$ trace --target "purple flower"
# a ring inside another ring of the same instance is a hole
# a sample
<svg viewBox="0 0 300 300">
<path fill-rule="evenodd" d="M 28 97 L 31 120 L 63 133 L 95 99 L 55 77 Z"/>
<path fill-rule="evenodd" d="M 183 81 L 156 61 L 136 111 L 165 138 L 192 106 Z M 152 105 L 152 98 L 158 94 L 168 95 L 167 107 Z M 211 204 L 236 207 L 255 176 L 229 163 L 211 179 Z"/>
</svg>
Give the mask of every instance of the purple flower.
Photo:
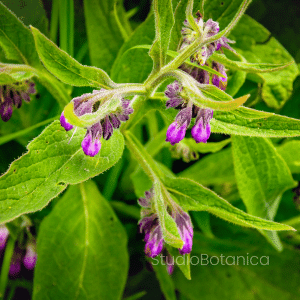
<svg viewBox="0 0 300 300">
<path fill-rule="evenodd" d="M 184 243 L 183 247 L 179 250 L 180 254 L 182 255 L 190 253 L 192 249 L 193 233 L 193 228 L 190 217 L 187 213 L 181 210 L 180 212 L 175 212 L 173 216 L 173 217 L 175 221 L 180 235 Z"/>
<path fill-rule="evenodd" d="M 129 115 L 133 113 L 133 109 L 130 105 L 130 101 L 122 98 L 120 98 L 120 105 L 115 112 L 105 115 L 101 120 L 86 128 L 87 132 L 83 140 L 81 145 L 84 153 L 89 156 L 93 157 L 99 153 L 101 146 L 100 139 L 103 137 L 106 141 L 112 136 L 114 128 L 119 128 L 121 124 L 121 121 L 126 121 L 129 119 Z M 79 97 L 77 97 L 72 100 L 74 104 L 74 111 L 75 115 L 79 117 L 88 114 L 95 113 L 96 110 L 101 110 L 102 102 L 109 101 L 108 96 L 109 95 L 106 90 L 103 89 L 99 90 L 94 90 L 93 93 L 84 94 Z M 61 126 L 64 127 L 66 131 L 73 129 L 73 125 L 68 122 L 65 117 L 63 112 L 60 118 Z"/>
<path fill-rule="evenodd" d="M 145 234 L 145 239 L 144 237 L 145 245 L 145 254 L 149 257 L 153 258 L 160 254 L 163 248 L 164 244 L 161 227 L 157 216 L 156 214 L 152 214 L 154 215 L 144 217 L 139 223 L 140 227 L 140 233 L 144 232 Z"/>
<path fill-rule="evenodd" d="M 36 245 L 35 241 L 32 241 L 28 243 L 26 249 L 26 253 L 23 259 L 23 263 L 25 267 L 29 270 L 31 270 L 35 267 L 37 258 Z"/>
<path fill-rule="evenodd" d="M 198 112 L 196 119 L 196 122 L 194 126 L 191 131 L 192 136 L 196 142 L 196 143 L 200 143 L 201 142 L 206 143 L 209 138 L 211 133 L 210 122 L 213 116 L 213 110 L 209 109 L 200 109 Z"/>
<path fill-rule="evenodd" d="M 25 81 L 26 82 L 22 84 L 18 82 L 11 85 L 8 85 L 0 86 L 0 111 L 1 119 L 5 122 L 6 122 L 11 118 L 13 110 L 13 106 L 14 104 L 16 108 L 20 108 L 22 104 L 22 99 L 26 102 L 30 102 L 30 94 L 32 94 L 36 93 L 35 89 L 35 85 L 33 82 Z"/>
<path fill-rule="evenodd" d="M 224 75 L 223 77 L 213 74 L 212 77 L 212 84 L 221 89 L 221 90 L 225 90 L 227 86 L 227 75 L 225 69 L 223 65 L 217 62 L 212 61 L 212 68 L 219 72 L 220 73 Z"/>
<path fill-rule="evenodd" d="M 64 115 L 64 113 L 63 111 L 60 117 L 60 122 L 62 127 L 67 131 L 71 130 L 72 128 L 73 130 L 73 125 L 67 122 L 67 121 Z"/>
<path fill-rule="evenodd" d="M 5 225 L 0 225 L 0 251 L 4 249 L 5 248 L 7 239 L 9 235 L 9 231 Z"/>
<path fill-rule="evenodd" d="M 100 123 L 99 122 L 88 128 L 85 138 L 83 140 L 81 145 L 83 150 L 86 155 L 93 157 L 98 154 L 101 148 L 101 144 L 100 139 L 102 135 L 102 128 Z"/>
<path fill-rule="evenodd" d="M 171 145 L 175 145 L 175 144 L 180 142 L 185 136 L 187 127 L 187 123 L 185 121 L 185 123 L 181 125 L 176 122 L 178 121 L 174 121 L 168 128 L 166 135 L 167 136 L 166 141 L 171 143 Z"/>
<path fill-rule="evenodd" d="M 165 93 L 166 97 L 170 98 L 169 99 L 166 103 L 166 107 L 169 108 L 174 107 L 178 107 L 183 101 L 182 96 L 181 98 L 180 93 L 182 90 L 182 86 L 177 82 L 179 81 L 174 81 L 173 83 L 168 85 L 166 90 Z"/>
<path fill-rule="evenodd" d="M 10 276 L 15 277 L 20 273 L 21 269 L 21 264 L 22 252 L 20 248 L 16 247 L 14 250 L 11 261 L 10 265 L 9 274 Z"/>
<path fill-rule="evenodd" d="M 157 213 L 153 210 L 151 206 L 151 202 L 154 196 L 153 191 L 154 190 L 150 190 L 149 194 L 145 193 L 145 197 L 138 200 L 139 203 L 142 207 L 141 214 L 142 218 L 139 222 L 140 230 L 141 234 L 143 231 L 145 235 L 144 242 L 145 240 L 145 254 L 150 257 L 154 257 L 160 254 L 163 250 L 165 241 L 164 242 L 162 230 Z M 182 254 L 190 253 L 192 248 L 193 230 L 190 218 L 188 214 L 181 209 L 175 202 L 170 214 L 175 221 L 180 235 L 184 243 L 183 247 L 178 251 Z M 169 264 L 168 268 L 168 272 L 171 273 L 173 269 L 174 262 Z"/>
</svg>

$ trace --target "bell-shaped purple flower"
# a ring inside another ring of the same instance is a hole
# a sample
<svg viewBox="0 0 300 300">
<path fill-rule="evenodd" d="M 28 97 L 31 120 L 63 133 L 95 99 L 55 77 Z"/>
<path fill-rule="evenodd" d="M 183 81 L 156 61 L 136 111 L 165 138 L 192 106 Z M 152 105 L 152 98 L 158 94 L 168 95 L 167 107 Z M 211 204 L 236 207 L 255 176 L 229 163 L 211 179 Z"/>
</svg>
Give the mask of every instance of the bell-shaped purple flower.
<svg viewBox="0 0 300 300">
<path fill-rule="evenodd" d="M 111 137 L 113 133 L 113 126 L 110 121 L 109 118 L 109 116 L 107 115 L 104 120 L 103 125 L 102 123 L 103 133 L 103 137 L 105 140 L 109 140 L 110 136 Z"/>
<path fill-rule="evenodd" d="M 118 128 L 120 127 L 121 123 L 121 122 L 115 114 L 110 114 L 110 119 L 113 126 L 113 128 L 117 129 Z"/>
<path fill-rule="evenodd" d="M 0 225 L 0 251 L 4 249 L 5 248 L 7 239 L 9 235 L 9 231 L 5 225 Z"/>
<path fill-rule="evenodd" d="M 180 93 L 182 90 L 182 86 L 177 82 L 179 81 L 174 81 L 173 83 L 168 85 L 166 90 L 165 93 L 166 97 L 170 98 L 169 99 L 166 103 L 166 107 L 169 108 L 174 107 L 178 107 L 183 101 L 182 96 L 181 98 Z"/>
<path fill-rule="evenodd" d="M 73 129 L 73 125 L 67 122 L 67 121 L 64 115 L 64 113 L 63 111 L 60 117 L 60 123 L 63 128 L 67 131 L 68 131 Z"/>
<path fill-rule="evenodd" d="M 26 253 L 23 259 L 23 263 L 25 267 L 29 270 L 31 270 L 35 267 L 37 259 L 36 245 L 35 241 L 31 241 L 27 244 L 26 249 Z"/>
<path fill-rule="evenodd" d="M 176 122 L 178 121 L 174 121 L 168 128 L 166 135 L 166 141 L 171 143 L 171 145 L 175 145 L 175 144 L 180 142 L 185 136 L 187 128 L 187 122 L 181 125 Z"/>
<path fill-rule="evenodd" d="M 86 155 L 93 157 L 98 154 L 101 148 L 101 144 L 100 139 L 102 135 L 102 128 L 100 123 L 99 122 L 88 128 L 87 133 L 81 144 L 83 150 Z"/>
<path fill-rule="evenodd" d="M 217 62 L 213 62 L 212 64 L 212 68 L 219 72 L 219 73 L 223 74 L 223 77 L 213 74 L 212 77 L 212 84 L 221 89 L 221 90 L 225 90 L 227 86 L 227 75 L 225 69 L 223 65 Z"/>
<path fill-rule="evenodd" d="M 149 257 L 153 258 L 160 254 L 163 249 L 164 243 L 161 227 L 159 223 L 158 218 L 156 214 L 153 214 L 153 215 L 145 217 L 139 222 L 140 228 L 140 232 L 144 232 L 145 234 L 145 239 L 144 237 L 145 245 L 145 254 Z"/>
<path fill-rule="evenodd" d="M 15 277 L 20 273 L 21 269 L 21 265 L 22 251 L 17 246 L 14 250 L 11 260 L 10 266 L 9 273 L 10 276 Z"/>
<path fill-rule="evenodd" d="M 13 102 L 9 95 L 7 95 L 4 99 L 4 103 L 3 101 L 0 105 L 0 111 L 1 119 L 5 122 L 9 121 L 10 117 L 11 118 L 13 110 Z"/>
<path fill-rule="evenodd" d="M 209 109 L 200 109 L 196 118 L 196 122 L 194 126 L 191 131 L 192 136 L 196 142 L 196 143 L 200 143 L 201 142 L 206 143 L 209 138 L 211 133 L 210 122 L 213 116 L 213 110 Z"/>
<path fill-rule="evenodd" d="M 193 235 L 193 228 L 190 217 L 186 212 L 182 211 L 180 212 L 176 212 L 173 217 L 175 221 L 180 235 L 184 243 L 183 247 L 179 250 L 180 254 L 182 255 L 190 253 L 192 249 Z"/>
</svg>

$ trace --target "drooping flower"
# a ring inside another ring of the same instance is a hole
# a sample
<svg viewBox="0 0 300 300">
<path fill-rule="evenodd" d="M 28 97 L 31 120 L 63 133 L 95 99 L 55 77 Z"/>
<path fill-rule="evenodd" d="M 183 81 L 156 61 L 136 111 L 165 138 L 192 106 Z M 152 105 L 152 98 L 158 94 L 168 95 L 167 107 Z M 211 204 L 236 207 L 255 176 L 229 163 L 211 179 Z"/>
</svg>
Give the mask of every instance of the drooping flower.
<svg viewBox="0 0 300 300">
<path fill-rule="evenodd" d="M 206 143 L 209 138 L 211 133 L 210 120 L 212 119 L 213 115 L 213 110 L 209 109 L 199 109 L 196 119 L 195 125 L 193 127 L 191 131 L 192 136 L 196 142 L 196 143 L 200 143 L 201 142 Z"/>
<path fill-rule="evenodd" d="M 130 101 L 123 98 L 119 96 L 116 96 L 119 103 L 118 108 L 113 112 L 106 114 L 101 120 L 86 128 L 87 131 L 81 145 L 83 150 L 85 154 L 92 157 L 98 154 L 101 148 L 101 140 L 102 136 L 105 140 L 109 140 L 113 133 L 113 130 L 119 128 L 121 124 L 129 119 L 129 115 L 133 113 L 133 109 L 130 105 Z M 107 93 L 108 92 L 103 89 L 99 90 L 94 90 L 93 93 L 84 94 L 79 97 L 77 97 L 72 100 L 74 105 L 74 111 L 75 115 L 79 117 L 84 115 L 93 113 L 99 110 L 101 110 L 106 101 Z M 60 119 L 61 126 L 67 131 L 72 130 L 74 127 L 65 116 L 62 112 Z"/>
<path fill-rule="evenodd" d="M 10 276 L 15 277 L 20 273 L 21 269 L 22 251 L 19 247 L 15 247 L 11 260 L 10 266 L 9 273 Z"/>
<path fill-rule="evenodd" d="M 9 235 L 9 231 L 5 225 L 0 225 L 0 251 L 4 249 L 5 248 L 7 239 Z"/>
<path fill-rule="evenodd" d="M 30 95 L 36 93 L 35 86 L 33 82 L 27 80 L 23 82 L 18 82 L 10 85 L 6 85 L 0 86 L 0 114 L 2 121 L 7 122 L 11 118 L 13 110 L 13 106 L 20 108 L 22 104 L 22 99 L 26 102 L 30 102 Z"/>
<path fill-rule="evenodd" d="M 145 192 L 145 198 L 141 198 L 137 201 L 142 207 L 141 214 L 142 218 L 139 222 L 140 230 L 141 234 L 143 231 L 145 235 L 144 242 L 145 240 L 145 254 L 151 258 L 155 257 L 161 253 L 164 247 L 165 240 L 164 242 L 162 230 L 160 223 L 159 218 L 152 205 L 154 194 L 153 189 L 147 195 Z M 193 230 L 190 218 L 188 214 L 182 210 L 179 206 L 174 203 L 174 206 L 170 214 L 173 219 L 174 219 L 178 229 L 178 231 L 184 243 L 182 248 L 178 251 L 183 255 L 191 252 L 192 248 Z M 169 272 L 171 272 L 173 267 L 171 265 Z"/>
<path fill-rule="evenodd" d="M 26 249 L 26 253 L 24 257 L 23 258 L 23 263 L 25 267 L 29 270 L 35 269 L 34 268 L 36 264 L 37 259 L 36 244 L 35 240 L 32 240 L 27 244 Z"/>
<path fill-rule="evenodd" d="M 225 69 L 223 65 L 217 62 L 213 61 L 212 64 L 212 68 L 218 72 L 224 75 L 223 77 L 213 74 L 212 77 L 212 84 L 221 89 L 221 90 L 225 90 L 227 86 L 227 75 Z"/>
</svg>

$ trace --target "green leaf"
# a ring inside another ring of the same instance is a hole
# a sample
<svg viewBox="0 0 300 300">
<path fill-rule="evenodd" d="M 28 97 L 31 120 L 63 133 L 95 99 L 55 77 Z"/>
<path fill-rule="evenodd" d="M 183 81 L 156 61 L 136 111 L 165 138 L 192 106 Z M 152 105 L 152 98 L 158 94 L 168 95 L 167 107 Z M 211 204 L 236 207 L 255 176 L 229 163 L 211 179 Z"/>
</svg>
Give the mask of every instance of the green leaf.
<svg viewBox="0 0 300 300">
<path fill-rule="evenodd" d="M 188 178 L 193 180 L 206 186 L 228 183 L 235 183 L 235 177 L 233 165 L 233 160 L 231 150 L 231 148 L 228 148 L 221 151 L 206 156 L 202 158 L 197 162 L 180 173 L 179 174 L 180 177 Z"/>
<path fill-rule="evenodd" d="M 201 211 L 207 211 L 223 219 L 241 226 L 270 230 L 294 230 L 293 228 L 287 225 L 277 223 L 254 216 L 248 214 L 232 205 L 224 199 L 220 197 L 212 191 L 191 180 L 182 178 L 176 178 L 176 179 L 165 177 L 164 183 L 171 194 L 176 197 L 177 200 L 184 210 Z"/>
<path fill-rule="evenodd" d="M 60 49 L 51 41 L 34 27 L 30 27 L 34 36 L 36 47 L 41 60 L 47 69 L 54 75 L 63 82 L 70 85 L 75 86 L 89 86 L 93 87 L 109 89 L 115 85 L 109 77 L 106 72 L 100 69 L 93 67 L 86 66 L 82 65 L 70 56 L 67 53 Z"/>
<path fill-rule="evenodd" d="M 115 164 L 120 158 L 122 154 L 124 145 L 122 134 L 117 130 L 109 141 L 103 141 L 100 153 L 93 158 L 86 156 L 81 149 L 81 143 L 84 137 L 86 130 L 79 128 L 68 145 L 73 132 L 66 132 L 60 125 L 58 120 L 47 127 L 41 134 L 28 145 L 28 152 L 20 158 L 12 163 L 9 169 L 0 179 L 0 224 L 9 221 L 23 214 L 39 210 L 46 206 L 50 200 L 54 198 L 66 188 L 68 184 L 76 184 L 95 176 L 103 172 Z"/>
<path fill-rule="evenodd" d="M 167 52 L 169 46 L 171 29 L 172 29 L 174 22 L 173 9 L 171 0 L 154 0 L 154 6 L 155 24 L 156 36 L 153 44 L 150 50 L 149 55 L 153 58 L 154 71 L 158 71 L 160 69 L 164 66 L 166 62 Z"/>
<path fill-rule="evenodd" d="M 291 173 L 300 173 L 300 141 L 296 140 L 290 140 L 292 141 L 287 141 L 278 147 L 277 146 L 277 151 L 280 155 L 285 161 L 290 169 Z"/>
<path fill-rule="evenodd" d="M 126 281 L 128 269 L 127 237 L 125 230 L 108 203 L 99 192 L 95 183 L 89 181 L 75 186 L 71 186 L 66 193 L 56 205 L 51 213 L 43 220 L 39 232 L 37 248 L 38 252 L 38 261 L 35 269 L 33 299 L 73 299 L 109 299 L 113 300 L 121 299 Z"/>
<path fill-rule="evenodd" d="M 238 111 L 222 112 L 218 111 L 214 113 L 214 117 L 211 121 L 212 132 L 246 136 L 267 137 L 294 137 L 300 135 L 300 121 L 296 119 L 290 118 L 283 116 L 257 111 L 244 107 Z"/>
<path fill-rule="evenodd" d="M 271 142 L 263 138 L 257 138 L 232 136 L 232 141 L 234 164 L 236 179 L 240 196 L 245 204 L 248 213 L 260 217 L 264 219 L 273 220 L 276 214 L 282 194 L 288 189 L 294 187 L 296 183 L 293 179 L 287 165 L 277 152 Z M 265 232 L 261 231 L 276 249 L 282 250 L 282 246 L 276 232 Z"/>
<path fill-rule="evenodd" d="M 248 78 L 254 81 L 263 83 L 262 90 L 262 97 L 268 106 L 278 109 L 282 107 L 291 95 L 293 88 L 293 82 L 299 73 L 297 66 L 294 61 L 293 58 L 277 40 L 273 37 L 270 38 L 270 32 L 254 20 L 248 16 L 243 16 L 237 27 L 231 33 L 230 38 L 236 41 L 235 49 L 246 58 L 247 62 L 256 63 L 287 64 L 293 61 L 293 64 L 283 69 L 283 70 L 271 73 L 260 73 Z"/>
<path fill-rule="evenodd" d="M 150 44 L 153 42 L 155 35 L 154 19 L 153 14 L 150 14 L 144 22 L 138 27 L 136 29 L 127 41 L 123 45 L 119 51 L 116 59 L 114 62 L 111 72 L 111 76 L 114 81 L 121 83 L 127 82 L 130 83 L 141 83 L 146 80 L 152 69 L 153 65 L 152 59 L 151 59 L 146 51 L 140 49 L 128 50 L 133 47 L 142 44 Z M 134 64 L 131 63 L 134 61 Z"/>
<path fill-rule="evenodd" d="M 294 64 L 294 60 L 287 63 L 271 64 L 273 63 L 251 63 L 238 61 L 234 61 L 227 58 L 225 55 L 219 54 L 215 52 L 212 56 L 211 59 L 219 62 L 223 64 L 224 66 L 233 70 L 242 71 L 244 71 L 248 73 L 264 73 L 275 72 L 283 69 L 286 68 L 291 65 Z"/>
<path fill-rule="evenodd" d="M 40 67 L 40 63 L 38 55 L 35 49 L 34 40 L 32 35 L 29 29 L 9 10 L 0 2 L 0 44 L 5 54 L 7 59 L 16 61 L 23 64 Z"/>
<path fill-rule="evenodd" d="M 167 198 L 171 196 L 165 191 L 165 189 L 160 182 L 154 182 L 154 199 L 155 209 L 157 213 L 159 218 L 159 222 L 162 230 L 163 236 L 164 241 L 171 246 L 177 248 L 182 248 L 184 243 L 181 238 L 175 221 L 170 215 L 166 208 Z"/>
<path fill-rule="evenodd" d="M 118 26 L 116 20 L 113 16 L 114 10 L 114 1 L 110 0 L 84 0 L 84 9 L 86 26 L 89 46 L 90 58 L 93 65 L 103 69 L 107 72 L 109 72 L 120 48 L 123 43 L 122 35 Z M 123 6 L 121 11 L 124 11 Z"/>
<path fill-rule="evenodd" d="M 160 287 L 166 299 L 167 300 L 176 300 L 175 287 L 173 282 L 170 276 L 167 271 L 167 266 L 165 262 L 163 262 L 162 256 L 157 256 L 157 257 L 151 260 L 152 265 L 160 285 Z"/>
</svg>

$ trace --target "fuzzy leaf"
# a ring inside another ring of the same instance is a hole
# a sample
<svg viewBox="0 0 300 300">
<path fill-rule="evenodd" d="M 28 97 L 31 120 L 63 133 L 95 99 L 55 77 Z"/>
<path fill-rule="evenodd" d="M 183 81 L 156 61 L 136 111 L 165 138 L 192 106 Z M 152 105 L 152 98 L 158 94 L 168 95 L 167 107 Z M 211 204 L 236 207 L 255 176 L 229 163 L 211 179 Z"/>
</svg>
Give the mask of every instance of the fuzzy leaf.
<svg viewBox="0 0 300 300">
<path fill-rule="evenodd" d="M 34 36 L 36 47 L 40 58 L 47 69 L 54 75 L 63 82 L 70 85 L 75 86 L 90 86 L 92 87 L 109 89 L 115 85 L 109 77 L 106 72 L 100 69 L 94 67 L 86 66 L 82 65 L 70 56 L 67 53 L 60 49 L 37 29 L 33 27 L 31 27 L 32 32 Z"/>
<path fill-rule="evenodd" d="M 283 116 L 262 112 L 260 112 L 244 107 L 236 113 L 235 111 L 229 112 L 218 112 L 214 113 L 214 117 L 211 121 L 212 132 L 220 133 L 240 135 L 246 136 L 269 137 L 292 137 L 300 135 L 300 120 L 290 118 Z M 260 114 L 263 117 L 258 118 Z M 265 117 L 262 115 L 265 114 Z M 246 118 L 243 116 L 247 116 Z"/>
<path fill-rule="evenodd" d="M 115 164 L 120 158 L 122 154 L 124 146 L 123 136 L 120 132 L 116 131 L 109 141 L 103 141 L 100 153 L 93 158 L 86 156 L 81 149 L 81 143 L 85 134 L 85 130 L 79 128 L 69 144 L 68 144 L 73 132 L 67 132 L 61 127 L 59 122 L 56 121 L 50 125 L 35 139 L 28 146 L 28 152 L 20 158 L 12 163 L 8 171 L 0 179 L 0 224 L 9 221 L 23 214 L 39 210 L 46 206 L 49 202 L 66 188 L 68 184 L 76 184 L 95 176 L 103 172 Z"/>
<path fill-rule="evenodd" d="M 112 300 L 121 299 L 126 281 L 128 269 L 127 237 L 125 230 L 107 201 L 99 192 L 95 183 L 89 181 L 75 186 L 71 186 L 66 193 L 55 206 L 53 210 L 42 222 L 39 232 L 37 250 L 38 248 L 38 258 L 35 270 L 33 300 L 43 299 L 87 299 L 91 300 L 106 299 Z"/>
<path fill-rule="evenodd" d="M 17 17 L 0 2 L 0 45 L 4 51 L 6 58 L 10 60 L 14 60 L 20 63 L 35 66 L 40 66 L 40 63 L 38 55 L 35 49 L 34 40 L 32 35 L 30 31 Z"/>
<path fill-rule="evenodd" d="M 244 71 L 250 73 L 264 73 L 275 72 L 283 69 L 286 68 L 291 65 L 295 63 L 292 61 L 285 63 L 274 64 L 270 63 L 251 63 L 238 61 L 234 61 L 227 58 L 225 55 L 219 54 L 215 52 L 211 58 L 211 59 L 219 62 L 224 65 L 224 66 L 233 70 L 242 71 Z"/>
<path fill-rule="evenodd" d="M 263 138 L 256 138 L 237 136 L 233 136 L 232 141 L 234 164 L 236 179 L 240 195 L 247 209 L 248 213 L 269 220 L 273 220 L 276 214 L 283 192 L 295 186 L 296 182 L 292 178 L 290 171 L 282 158 L 276 151 L 271 142 Z M 280 242 L 279 238 L 275 232 L 267 232 L 261 231 L 276 249 L 282 250 L 282 246 Z"/>
<path fill-rule="evenodd" d="M 232 31 L 230 38 L 236 41 L 235 49 L 246 58 L 246 61 L 257 64 L 265 63 L 278 64 L 288 64 L 294 62 L 289 66 L 280 71 L 269 73 L 258 73 L 248 78 L 253 81 L 263 83 L 262 90 L 262 97 L 268 106 L 278 109 L 282 107 L 292 94 L 293 86 L 293 82 L 299 73 L 297 66 L 294 61 L 293 58 L 277 40 L 273 37 L 270 38 L 270 32 L 265 28 L 250 17 L 245 15 L 239 23 L 239 26 Z"/>
<path fill-rule="evenodd" d="M 169 192 L 176 197 L 177 200 L 184 210 L 193 211 L 207 211 L 223 219 L 241 226 L 270 230 L 294 230 L 293 228 L 287 225 L 277 223 L 254 216 L 248 214 L 232 205 L 224 199 L 220 197 L 212 191 L 191 180 L 182 178 L 177 178 L 175 179 L 166 177 L 164 182 Z"/>
<path fill-rule="evenodd" d="M 0 68 L 0 85 L 4 85 L 11 84 L 22 81 L 28 80 L 32 78 L 35 74 L 34 72 L 30 71 L 18 71 L 18 69 L 8 68 L 5 67 L 5 65 L 1 65 Z"/>
<path fill-rule="evenodd" d="M 174 23 L 174 19 L 172 5 L 172 0 L 154 0 L 154 6 L 155 24 L 156 36 L 153 44 L 150 50 L 149 55 L 153 58 L 154 70 L 157 71 L 163 67 L 166 63 L 167 51 L 169 46 L 171 29 Z"/>
</svg>

